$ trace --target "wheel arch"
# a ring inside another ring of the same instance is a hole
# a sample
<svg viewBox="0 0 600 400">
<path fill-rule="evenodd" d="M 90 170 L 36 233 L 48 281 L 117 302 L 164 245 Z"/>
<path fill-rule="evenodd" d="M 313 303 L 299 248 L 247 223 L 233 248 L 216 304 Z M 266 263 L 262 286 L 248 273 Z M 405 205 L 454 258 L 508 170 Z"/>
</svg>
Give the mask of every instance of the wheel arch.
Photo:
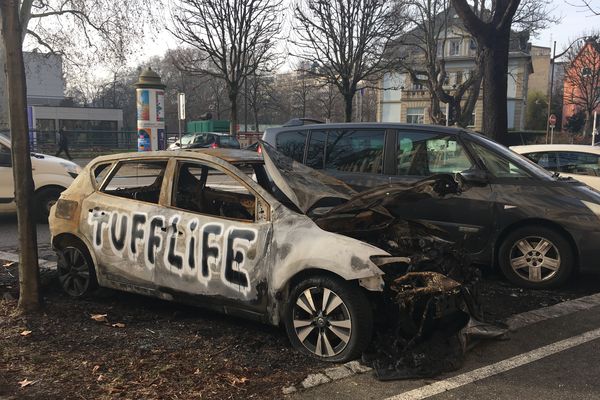
<svg viewBox="0 0 600 400">
<path fill-rule="evenodd" d="M 86 240 L 72 233 L 61 233 L 52 238 L 52 247 L 57 250 L 67 245 L 71 244 L 76 243 L 82 246 L 86 250 L 88 255 L 91 259 L 93 263 L 94 270 L 96 274 L 96 278 L 98 278 L 97 265 L 98 265 L 97 260 L 93 251 L 90 251 L 91 247 Z"/>
<path fill-rule="evenodd" d="M 36 195 L 41 192 L 46 190 L 53 189 L 60 190 L 61 192 L 67 189 L 67 188 L 61 185 L 55 184 L 48 184 L 35 189 L 34 194 L 36 194 Z"/>
<path fill-rule="evenodd" d="M 355 285 L 366 292 L 367 290 L 360 286 L 357 279 L 348 280 L 332 271 L 315 267 L 310 267 L 297 272 L 289 278 L 275 296 L 278 303 L 278 312 L 279 322 L 283 321 L 285 310 L 285 305 L 292 289 L 294 287 L 303 280 L 315 277 L 326 276 L 344 281 Z"/>
<path fill-rule="evenodd" d="M 498 236 L 495 242 L 494 249 L 493 264 L 495 269 L 499 267 L 499 259 L 498 261 L 500 247 L 508 235 L 517 229 L 529 226 L 543 226 L 547 228 L 552 229 L 563 235 L 571 247 L 573 253 L 575 268 L 577 269 L 579 265 L 579 250 L 577 245 L 571 234 L 561 225 L 552 221 L 540 218 L 531 218 L 518 221 L 504 228 Z"/>
</svg>

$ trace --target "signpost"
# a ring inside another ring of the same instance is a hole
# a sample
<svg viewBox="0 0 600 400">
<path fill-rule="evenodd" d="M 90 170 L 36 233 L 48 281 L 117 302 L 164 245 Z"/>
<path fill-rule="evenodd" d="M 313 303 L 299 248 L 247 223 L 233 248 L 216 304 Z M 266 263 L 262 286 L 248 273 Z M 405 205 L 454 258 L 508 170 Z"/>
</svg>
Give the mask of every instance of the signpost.
<svg viewBox="0 0 600 400">
<path fill-rule="evenodd" d="M 557 118 L 555 114 L 551 114 L 548 119 L 549 126 L 551 130 L 551 136 L 550 143 L 553 144 L 553 139 L 554 129 L 556 125 L 557 119 Z"/>
<path fill-rule="evenodd" d="M 179 129 L 178 134 L 179 144 L 181 145 L 182 122 L 186 118 L 185 113 L 185 93 L 178 93 L 178 111 Z"/>
<path fill-rule="evenodd" d="M 598 134 L 597 129 L 597 113 L 595 110 L 594 112 L 593 128 L 592 135 L 592 146 L 595 145 L 595 138 Z"/>
</svg>

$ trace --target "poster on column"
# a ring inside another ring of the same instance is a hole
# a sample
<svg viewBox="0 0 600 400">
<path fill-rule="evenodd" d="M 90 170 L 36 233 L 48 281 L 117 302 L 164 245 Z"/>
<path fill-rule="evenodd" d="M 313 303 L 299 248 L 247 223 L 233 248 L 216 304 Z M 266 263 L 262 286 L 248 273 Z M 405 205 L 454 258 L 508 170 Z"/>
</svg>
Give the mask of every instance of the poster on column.
<svg viewBox="0 0 600 400">
<path fill-rule="evenodd" d="M 164 91 L 156 91 L 156 121 L 160 122 L 165 120 L 164 119 Z"/>
<path fill-rule="evenodd" d="M 151 143 L 151 137 L 152 133 L 150 128 L 145 128 L 141 129 L 138 129 L 138 150 L 139 152 L 150 151 L 152 150 Z"/>
<path fill-rule="evenodd" d="M 137 121 L 150 121 L 150 95 L 149 90 L 145 89 L 141 89 L 143 90 L 138 90 L 137 109 Z"/>
</svg>

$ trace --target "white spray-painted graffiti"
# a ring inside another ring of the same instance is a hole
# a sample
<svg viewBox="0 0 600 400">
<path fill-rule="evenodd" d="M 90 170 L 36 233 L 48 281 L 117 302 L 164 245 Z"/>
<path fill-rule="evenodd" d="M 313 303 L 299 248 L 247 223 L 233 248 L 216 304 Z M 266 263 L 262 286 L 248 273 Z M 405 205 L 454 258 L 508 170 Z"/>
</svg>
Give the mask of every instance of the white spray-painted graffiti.
<svg viewBox="0 0 600 400">
<path fill-rule="evenodd" d="M 150 218 L 146 213 L 93 212 L 88 215 L 87 221 L 90 226 L 93 245 L 98 253 L 109 251 L 115 256 L 128 259 L 135 263 L 142 252 L 145 267 L 150 270 L 154 270 L 156 263 L 156 255 L 163 251 L 163 261 L 167 270 L 179 276 L 195 276 L 199 282 L 207 286 L 213 277 L 213 272 L 221 270 L 216 276 L 228 287 L 245 294 L 250 292 L 250 278 L 245 266 L 248 252 L 255 246 L 257 238 L 257 230 L 232 226 L 226 230 L 223 224 L 210 222 L 201 226 L 196 217 L 184 223 L 179 215 L 172 216 L 167 223 L 164 216 L 154 216 Z M 178 243 L 183 240 L 185 252 L 178 252 Z M 110 246 L 104 246 L 105 231 Z"/>
</svg>

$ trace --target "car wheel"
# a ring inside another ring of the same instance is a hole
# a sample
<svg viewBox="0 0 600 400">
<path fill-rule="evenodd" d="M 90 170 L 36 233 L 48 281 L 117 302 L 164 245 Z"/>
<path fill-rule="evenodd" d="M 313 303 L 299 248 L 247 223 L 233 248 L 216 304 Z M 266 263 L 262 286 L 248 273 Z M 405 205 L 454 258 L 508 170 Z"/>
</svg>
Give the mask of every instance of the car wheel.
<svg viewBox="0 0 600 400">
<path fill-rule="evenodd" d="M 552 229 L 538 226 L 530 226 L 517 229 L 509 234 L 502 243 L 499 250 L 499 265 L 506 278 L 517 286 L 531 288 L 548 288 L 557 287 L 565 283 L 574 269 L 574 260 L 573 251 L 570 244 L 563 235 Z"/>
<path fill-rule="evenodd" d="M 35 208 L 37 213 L 38 219 L 42 222 L 47 222 L 50 212 L 51 207 L 56 203 L 62 193 L 63 189 L 57 188 L 46 188 L 38 191 L 35 195 Z"/>
<path fill-rule="evenodd" d="M 373 327 L 373 319 L 372 310 L 366 297 L 360 288 L 340 279 L 327 276 L 321 276 L 303 280 L 292 289 L 286 306 L 284 319 L 288 336 L 293 346 L 303 353 L 325 361 L 338 362 L 344 362 L 359 357 L 368 345 L 371 339 Z"/>
<path fill-rule="evenodd" d="M 57 266 L 58 278 L 62 289 L 69 295 L 73 297 L 83 297 L 89 294 L 97 288 L 97 283 L 94 266 L 90 256 L 84 246 L 78 243 L 73 243 L 65 246 L 57 251 L 58 257 Z"/>
</svg>

